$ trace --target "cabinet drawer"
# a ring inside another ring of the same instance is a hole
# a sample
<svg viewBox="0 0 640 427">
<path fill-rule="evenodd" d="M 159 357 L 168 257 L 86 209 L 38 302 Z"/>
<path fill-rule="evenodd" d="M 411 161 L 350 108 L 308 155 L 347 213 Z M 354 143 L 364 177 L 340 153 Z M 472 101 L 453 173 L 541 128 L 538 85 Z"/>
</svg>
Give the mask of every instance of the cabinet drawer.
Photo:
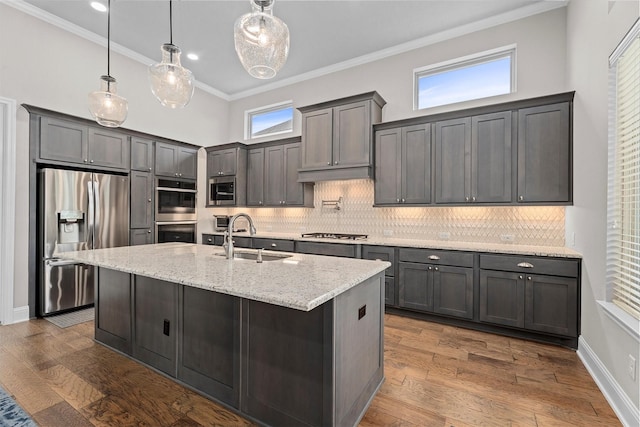
<svg viewBox="0 0 640 427">
<path fill-rule="evenodd" d="M 276 251 L 294 252 L 294 241 L 290 240 L 275 239 L 261 238 L 253 238 L 253 248 L 261 248 Z"/>
<path fill-rule="evenodd" d="M 579 271 L 579 260 L 570 260 L 539 257 L 508 255 L 480 255 L 480 268 L 486 270 L 493 270 L 552 275 L 570 277 L 578 277 Z"/>
<path fill-rule="evenodd" d="M 362 259 L 378 260 L 387 261 L 393 264 L 385 270 L 385 275 L 392 277 L 394 276 L 394 266 L 395 260 L 394 249 L 393 247 L 375 246 L 362 246 Z"/>
<path fill-rule="evenodd" d="M 233 236 L 233 242 L 235 247 L 246 248 L 252 248 L 252 239 L 251 237 L 247 237 Z"/>
<path fill-rule="evenodd" d="M 453 251 L 434 250 L 426 249 L 401 248 L 399 252 L 399 257 L 400 261 L 419 263 L 424 263 L 446 265 L 465 267 L 473 267 L 474 265 L 473 259 L 474 255 L 473 253 Z"/>
<path fill-rule="evenodd" d="M 300 253 L 320 255 L 324 255 L 356 258 L 358 246 L 351 244 L 339 244 L 315 242 L 303 241 L 298 241 L 296 245 L 296 252 Z"/>
<path fill-rule="evenodd" d="M 203 244 L 212 245 L 217 245 L 219 246 L 223 244 L 223 236 L 221 235 L 207 234 L 203 234 L 202 237 L 202 242 Z"/>
</svg>

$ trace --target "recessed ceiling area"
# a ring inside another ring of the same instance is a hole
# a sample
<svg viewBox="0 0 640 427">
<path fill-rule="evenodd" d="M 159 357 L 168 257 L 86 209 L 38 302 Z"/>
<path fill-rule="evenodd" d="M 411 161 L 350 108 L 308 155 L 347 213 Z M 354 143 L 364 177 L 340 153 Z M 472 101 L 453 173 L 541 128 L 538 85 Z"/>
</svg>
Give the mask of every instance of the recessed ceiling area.
<svg viewBox="0 0 640 427">
<path fill-rule="evenodd" d="M 551 0 L 433 0 L 411 1 L 397 0 L 385 1 L 379 0 L 359 1 L 275 0 L 274 14 L 286 23 L 290 31 L 290 52 L 287 62 L 274 79 L 260 80 L 249 76 L 240 63 L 234 49 L 233 26 L 236 18 L 251 11 L 250 0 L 174 0 L 173 5 L 173 42 L 183 51 L 182 64 L 193 72 L 200 87 L 226 99 L 236 99 L 321 74 L 428 44 L 432 40 L 517 19 L 566 5 L 567 1 Z M 118 51 L 119 45 L 139 55 L 137 59 L 149 64 L 160 61 L 160 45 L 169 42 L 169 0 L 111 0 L 111 37 L 113 50 Z M 58 0 L 7 0 L 9 4 L 62 27 L 80 33 L 88 31 L 106 39 L 107 15 L 92 8 L 89 0 L 62 1 Z M 199 60 L 187 59 L 188 52 L 197 55 Z"/>
</svg>

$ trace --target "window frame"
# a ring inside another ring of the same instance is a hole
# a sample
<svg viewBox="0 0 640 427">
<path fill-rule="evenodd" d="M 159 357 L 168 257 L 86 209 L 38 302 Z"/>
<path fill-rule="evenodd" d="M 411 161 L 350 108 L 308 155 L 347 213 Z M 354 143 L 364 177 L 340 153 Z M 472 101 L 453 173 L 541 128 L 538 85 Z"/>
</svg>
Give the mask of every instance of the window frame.
<svg viewBox="0 0 640 427">
<path fill-rule="evenodd" d="M 445 61 L 414 69 L 413 72 L 413 107 L 414 111 L 424 110 L 462 102 L 465 102 L 497 96 L 501 96 L 516 93 L 517 89 L 516 73 L 517 69 L 517 44 L 513 44 Z M 451 102 L 432 106 L 420 107 L 419 102 L 420 101 L 419 84 L 421 78 L 438 74 L 459 70 L 494 61 L 503 57 L 510 57 L 510 92 L 506 93 L 491 95 L 459 101 Z"/>
<path fill-rule="evenodd" d="M 248 110 L 245 111 L 245 126 L 244 139 L 249 140 L 258 139 L 270 136 L 279 135 L 293 132 L 293 121 L 295 114 L 292 100 L 291 100 L 281 102 Z M 253 123 L 253 118 L 258 115 L 270 113 L 281 110 L 289 109 L 290 108 L 292 109 L 291 120 L 291 129 L 263 134 L 258 136 L 254 136 L 252 127 Z"/>
</svg>

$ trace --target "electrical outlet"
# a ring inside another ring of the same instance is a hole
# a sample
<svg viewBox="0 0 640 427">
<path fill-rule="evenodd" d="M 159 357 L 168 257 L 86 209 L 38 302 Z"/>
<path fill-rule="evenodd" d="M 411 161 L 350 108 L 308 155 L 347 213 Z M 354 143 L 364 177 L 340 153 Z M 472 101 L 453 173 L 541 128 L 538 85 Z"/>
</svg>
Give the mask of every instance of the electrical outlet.
<svg viewBox="0 0 640 427">
<path fill-rule="evenodd" d="M 628 374 L 631 379 L 635 381 L 636 377 L 636 360 L 630 353 L 628 356 Z"/>
<path fill-rule="evenodd" d="M 500 238 L 502 242 L 514 242 L 515 238 L 515 235 L 511 234 L 502 234 L 500 237 Z"/>
<path fill-rule="evenodd" d="M 393 230 L 388 229 L 384 229 L 386 230 L 383 230 L 383 235 L 386 236 L 392 236 L 393 234 Z"/>
<path fill-rule="evenodd" d="M 444 240 L 449 240 L 450 238 L 450 233 L 448 232 L 440 232 L 438 235 L 439 239 Z"/>
</svg>

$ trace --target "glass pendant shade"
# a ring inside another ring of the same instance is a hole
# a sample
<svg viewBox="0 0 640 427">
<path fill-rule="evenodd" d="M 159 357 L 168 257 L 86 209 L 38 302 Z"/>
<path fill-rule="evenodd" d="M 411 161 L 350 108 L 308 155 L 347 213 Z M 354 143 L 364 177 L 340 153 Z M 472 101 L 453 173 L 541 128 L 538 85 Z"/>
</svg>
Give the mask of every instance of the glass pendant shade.
<svg viewBox="0 0 640 427">
<path fill-rule="evenodd" d="M 243 66 L 251 76 L 261 79 L 268 79 L 273 78 L 286 62 L 289 51 L 289 31 L 287 25 L 280 19 L 272 15 L 273 0 L 251 0 L 253 11 L 242 16 L 237 19 L 234 26 L 234 39 L 236 52 Z"/>
<path fill-rule="evenodd" d="M 148 73 L 151 90 L 154 95 L 160 102 L 163 106 L 171 108 L 181 108 L 187 105 L 190 101 L 194 92 L 194 78 L 191 71 L 181 66 L 180 58 L 181 54 L 181 50 L 175 45 L 170 43 L 162 45 L 162 59 L 160 63 L 152 65 L 148 68 Z"/>
<path fill-rule="evenodd" d="M 101 125 L 107 127 L 119 127 L 126 119 L 128 112 L 128 103 L 126 99 L 117 94 L 117 83 L 114 77 L 104 75 L 100 77 L 100 90 L 92 92 L 88 95 L 89 101 L 89 110 L 93 118 Z"/>
</svg>

